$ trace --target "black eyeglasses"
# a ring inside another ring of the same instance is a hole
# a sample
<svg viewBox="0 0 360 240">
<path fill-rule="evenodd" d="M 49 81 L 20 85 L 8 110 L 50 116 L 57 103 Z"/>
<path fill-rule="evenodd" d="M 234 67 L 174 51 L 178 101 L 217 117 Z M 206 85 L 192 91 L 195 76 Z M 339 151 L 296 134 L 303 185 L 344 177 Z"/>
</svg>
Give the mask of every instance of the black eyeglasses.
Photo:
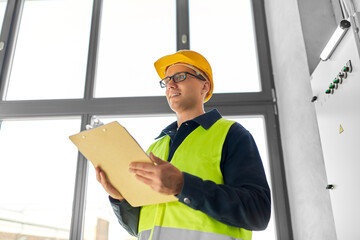
<svg viewBox="0 0 360 240">
<path fill-rule="evenodd" d="M 177 73 L 172 76 L 167 77 L 161 80 L 160 83 L 161 88 L 165 88 L 171 80 L 172 78 L 175 83 L 181 82 L 187 79 L 187 76 L 188 74 L 194 77 L 200 79 L 198 80 L 206 81 L 206 80 L 203 76 L 199 75 L 199 76 L 192 74 L 188 72 L 180 72 L 178 73 Z"/>
</svg>

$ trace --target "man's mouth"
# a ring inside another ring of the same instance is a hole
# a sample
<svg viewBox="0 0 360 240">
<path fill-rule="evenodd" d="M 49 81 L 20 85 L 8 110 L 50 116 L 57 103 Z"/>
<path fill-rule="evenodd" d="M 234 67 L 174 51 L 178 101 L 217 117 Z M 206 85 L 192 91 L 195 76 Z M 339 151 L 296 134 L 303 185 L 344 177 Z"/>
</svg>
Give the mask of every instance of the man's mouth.
<svg viewBox="0 0 360 240">
<path fill-rule="evenodd" d="M 171 98 L 181 95 L 180 93 L 173 93 L 170 95 L 170 99 Z"/>
</svg>

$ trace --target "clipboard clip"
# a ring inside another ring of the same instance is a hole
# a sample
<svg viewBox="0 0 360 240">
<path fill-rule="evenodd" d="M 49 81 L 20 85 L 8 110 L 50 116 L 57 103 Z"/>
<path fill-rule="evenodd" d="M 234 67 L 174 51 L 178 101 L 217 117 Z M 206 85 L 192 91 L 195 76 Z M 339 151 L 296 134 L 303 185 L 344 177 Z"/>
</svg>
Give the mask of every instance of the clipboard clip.
<svg viewBox="0 0 360 240">
<path fill-rule="evenodd" d="M 85 126 L 86 130 L 88 130 L 99 127 L 100 126 L 104 125 L 104 123 L 100 121 L 101 120 L 96 117 L 98 116 L 92 116 L 90 122 L 90 124 L 88 124 Z"/>
</svg>

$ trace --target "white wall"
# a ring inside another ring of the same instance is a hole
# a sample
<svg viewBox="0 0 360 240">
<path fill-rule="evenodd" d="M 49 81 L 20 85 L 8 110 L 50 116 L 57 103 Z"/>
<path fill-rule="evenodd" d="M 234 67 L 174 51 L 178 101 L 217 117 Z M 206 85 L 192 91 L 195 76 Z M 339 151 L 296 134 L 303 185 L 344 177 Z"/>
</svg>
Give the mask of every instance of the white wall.
<svg viewBox="0 0 360 240">
<path fill-rule="evenodd" d="M 316 40 L 318 26 L 312 28 L 306 25 L 306 38 L 304 37 L 302 24 L 309 24 L 309 20 L 301 22 L 301 17 L 308 17 L 310 13 L 300 14 L 297 0 L 265 0 L 270 46 L 274 78 L 278 102 L 279 119 L 288 189 L 293 230 L 295 240 L 335 240 L 336 236 L 329 194 L 326 189 L 327 181 L 323 159 L 314 106 L 311 102 L 312 94 L 310 83 L 310 69 L 309 62 L 314 62 L 314 55 L 306 52 L 318 49 L 322 42 L 305 42 L 304 38 L 308 40 L 311 33 Z M 321 34 L 331 34 L 334 21 L 324 25 Z M 311 9 L 307 6 L 301 6 L 304 11 Z M 331 4 L 330 1 L 320 0 L 324 4 Z M 332 8 L 327 8 L 331 16 Z M 315 16 L 310 16 L 316 19 L 316 12 Z M 320 7 L 317 3 L 316 7 Z"/>
</svg>

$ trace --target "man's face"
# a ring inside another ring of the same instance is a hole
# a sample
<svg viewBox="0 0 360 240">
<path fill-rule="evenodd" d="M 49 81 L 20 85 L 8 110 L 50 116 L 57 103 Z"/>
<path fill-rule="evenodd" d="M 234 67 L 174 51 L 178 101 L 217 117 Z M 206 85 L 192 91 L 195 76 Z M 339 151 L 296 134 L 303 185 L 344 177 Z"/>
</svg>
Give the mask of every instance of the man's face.
<svg viewBox="0 0 360 240">
<path fill-rule="evenodd" d="M 205 96 L 209 89 L 209 83 L 198 79 L 195 77 L 188 74 L 186 80 L 176 83 L 172 79 L 168 84 L 166 88 L 166 94 L 167 100 L 171 109 L 177 113 L 184 111 L 195 109 L 199 107 L 203 108 L 203 101 Z M 195 71 L 188 67 L 182 65 L 178 65 L 174 65 L 169 67 L 166 72 L 166 76 L 172 76 L 177 73 L 182 72 L 188 72 L 196 75 Z"/>
</svg>

